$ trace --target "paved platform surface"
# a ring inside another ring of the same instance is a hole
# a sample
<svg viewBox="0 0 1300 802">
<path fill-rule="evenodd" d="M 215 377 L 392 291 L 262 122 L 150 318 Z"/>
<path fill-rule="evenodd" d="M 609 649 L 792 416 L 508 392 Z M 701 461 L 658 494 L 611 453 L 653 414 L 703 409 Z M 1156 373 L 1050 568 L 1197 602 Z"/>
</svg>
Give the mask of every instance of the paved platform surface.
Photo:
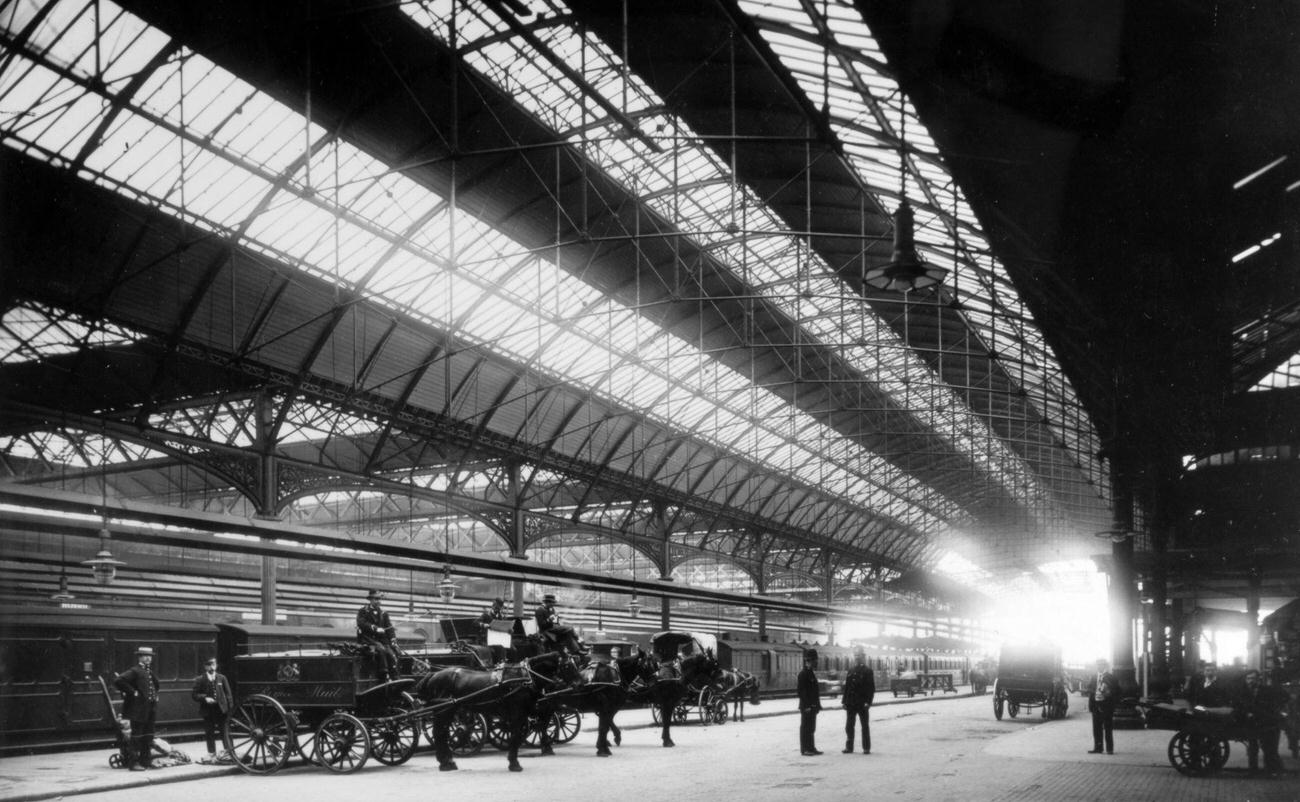
<svg viewBox="0 0 1300 802">
<path fill-rule="evenodd" d="M 1300 802 L 1300 763 L 1284 752 L 1287 774 L 1273 779 L 1248 774 L 1243 745 L 1233 744 L 1229 763 L 1220 774 L 1209 778 L 1188 778 L 1171 769 L 1165 754 L 1168 731 L 1117 730 L 1115 756 L 1091 755 L 1090 723 L 1081 698 L 1072 697 L 1069 718 L 1045 722 L 1036 715 L 998 721 L 992 715 L 990 697 L 945 696 L 892 699 L 886 694 L 872 710 L 873 754 L 843 754 L 843 712 L 829 698 L 819 722 L 818 743 L 825 755 L 805 758 L 798 753 L 798 720 L 793 700 L 774 700 L 746 709 L 747 721 L 705 727 L 697 724 L 673 728 L 677 748 L 663 749 L 647 711 L 623 711 L 617 719 L 626 732 L 612 759 L 594 756 L 594 718 L 586 716 L 579 737 L 549 758 L 527 749 L 521 755 L 524 773 L 508 773 L 504 755 L 493 750 L 459 761 L 460 771 L 440 773 L 432 753 L 423 748 L 404 767 L 386 767 L 372 761 L 355 775 L 337 775 L 295 760 L 274 776 L 249 776 L 232 767 L 194 764 L 139 772 L 108 768 L 108 750 L 0 759 L 0 800 L 14 802 L 75 796 L 88 800 L 154 802 L 327 800 L 347 798 L 410 800 L 431 798 L 513 800 L 571 797 L 624 800 L 652 797 L 682 802 L 726 800 L 861 799 L 1036 801 L 1106 800 Z M 195 756 L 202 752 L 201 744 L 173 744 Z"/>
</svg>

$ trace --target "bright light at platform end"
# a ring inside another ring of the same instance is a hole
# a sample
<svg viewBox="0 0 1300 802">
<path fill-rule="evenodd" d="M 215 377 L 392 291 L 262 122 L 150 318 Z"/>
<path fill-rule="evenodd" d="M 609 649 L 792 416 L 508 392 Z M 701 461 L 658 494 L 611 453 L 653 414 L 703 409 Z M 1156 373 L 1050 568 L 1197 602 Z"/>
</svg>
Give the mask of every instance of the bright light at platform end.
<svg viewBox="0 0 1300 802">
<path fill-rule="evenodd" d="M 1086 567 L 1072 564 L 1068 567 L 1043 566 L 1043 574 L 1062 574 L 1055 590 L 1048 590 L 1033 582 L 1025 582 L 1024 587 L 997 600 L 988 623 L 999 632 L 1005 642 L 1049 641 L 1061 647 L 1063 660 L 1067 666 L 1083 666 L 1092 664 L 1098 657 L 1110 657 L 1107 601 L 1105 577 L 1089 563 Z"/>
</svg>

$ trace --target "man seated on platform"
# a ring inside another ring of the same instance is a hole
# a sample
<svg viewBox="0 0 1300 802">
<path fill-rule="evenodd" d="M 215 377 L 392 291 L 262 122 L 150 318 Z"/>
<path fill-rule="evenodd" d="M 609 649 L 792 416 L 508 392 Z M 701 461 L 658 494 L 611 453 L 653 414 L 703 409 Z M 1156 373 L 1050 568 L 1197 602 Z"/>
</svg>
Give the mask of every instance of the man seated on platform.
<svg viewBox="0 0 1300 802">
<path fill-rule="evenodd" d="M 557 601 L 555 594 L 548 593 L 543 596 L 543 603 L 535 610 L 535 618 L 540 636 L 549 648 L 556 651 L 567 651 L 576 655 L 586 654 L 586 648 L 578 639 L 572 627 L 561 625 L 556 605 Z"/>
</svg>

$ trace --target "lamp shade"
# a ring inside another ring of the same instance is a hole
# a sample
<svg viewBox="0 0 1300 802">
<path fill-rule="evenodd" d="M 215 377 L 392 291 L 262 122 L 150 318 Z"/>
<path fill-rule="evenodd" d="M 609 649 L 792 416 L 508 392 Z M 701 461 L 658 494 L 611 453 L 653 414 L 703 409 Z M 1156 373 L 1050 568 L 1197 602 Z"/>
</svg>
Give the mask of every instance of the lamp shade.
<svg viewBox="0 0 1300 802">
<path fill-rule="evenodd" d="M 932 287 L 942 283 L 947 273 L 945 269 L 923 262 L 916 251 L 914 239 L 914 215 L 909 203 L 904 199 L 894 216 L 894 242 L 890 263 L 869 269 L 863 274 L 863 281 L 872 288 L 885 291 L 907 292 Z"/>
<path fill-rule="evenodd" d="M 445 602 L 449 602 L 454 600 L 459 586 L 451 580 L 450 565 L 445 565 L 443 575 L 437 586 L 438 592 L 441 599 Z"/>
<path fill-rule="evenodd" d="M 633 595 L 627 604 L 627 610 L 630 617 L 637 618 L 641 609 L 642 605 L 638 600 L 637 596 Z"/>
<path fill-rule="evenodd" d="M 107 528 L 100 529 L 100 549 L 94 558 L 84 561 L 80 564 L 90 567 L 97 583 L 101 585 L 109 585 L 114 581 L 118 567 L 126 565 L 126 563 L 114 558 L 109 548 L 110 534 Z"/>
</svg>

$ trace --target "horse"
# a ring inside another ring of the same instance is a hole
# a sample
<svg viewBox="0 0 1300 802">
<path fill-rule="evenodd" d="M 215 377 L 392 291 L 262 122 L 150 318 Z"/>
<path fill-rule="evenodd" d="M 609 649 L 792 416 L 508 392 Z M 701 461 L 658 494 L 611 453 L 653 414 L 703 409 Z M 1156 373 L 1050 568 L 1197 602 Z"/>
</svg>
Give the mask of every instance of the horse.
<svg viewBox="0 0 1300 802">
<path fill-rule="evenodd" d="M 650 705 L 659 711 L 662 743 L 664 747 L 676 746 L 671 737 L 671 724 L 673 713 L 686 691 L 680 670 L 671 662 L 663 663 L 653 654 L 645 652 L 617 659 L 616 663 L 629 701 Z M 616 746 L 621 742 L 621 733 L 611 720 Z"/>
<path fill-rule="evenodd" d="M 539 721 L 548 722 L 556 707 L 567 706 L 580 712 L 593 713 L 597 716 L 598 730 L 596 745 L 598 757 L 611 757 L 609 738 L 611 730 L 615 735 L 615 743 L 621 743 L 621 732 L 614 723 L 614 716 L 627 699 L 628 693 L 618 666 L 615 662 L 598 662 L 592 661 L 581 668 L 579 680 L 575 683 L 543 694 L 539 701 Z M 550 727 L 542 726 L 540 730 L 542 755 L 553 754 Z"/>
<path fill-rule="evenodd" d="M 744 721 L 744 706 L 747 700 L 750 704 L 756 705 L 760 704 L 760 684 L 758 679 L 754 674 L 736 669 L 722 669 L 721 676 L 718 686 L 724 700 L 732 705 L 732 720 Z"/>
<path fill-rule="evenodd" d="M 434 744 L 440 771 L 452 771 L 458 769 L 450 750 L 448 734 L 455 712 L 459 709 L 468 709 L 497 716 L 508 733 L 508 765 L 511 772 L 523 771 L 518 759 L 519 747 L 524 738 L 539 697 L 548 690 L 577 680 L 577 668 L 566 654 L 550 652 L 495 670 L 480 670 L 461 667 L 447 667 L 421 676 L 410 691 L 423 704 L 439 708 L 432 714 L 434 725 Z"/>
</svg>

